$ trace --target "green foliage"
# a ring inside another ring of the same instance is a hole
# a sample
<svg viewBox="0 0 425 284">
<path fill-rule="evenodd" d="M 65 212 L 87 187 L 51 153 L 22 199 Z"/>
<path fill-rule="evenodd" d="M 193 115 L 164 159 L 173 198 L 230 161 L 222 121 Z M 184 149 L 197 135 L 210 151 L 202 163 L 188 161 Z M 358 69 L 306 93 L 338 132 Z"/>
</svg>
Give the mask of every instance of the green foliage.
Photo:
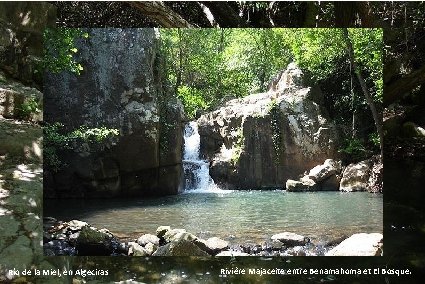
<svg viewBox="0 0 425 284">
<path fill-rule="evenodd" d="M 67 165 L 61 161 L 58 154 L 59 151 L 70 150 L 77 150 L 82 143 L 91 143 L 89 144 L 101 143 L 108 139 L 119 135 L 119 130 L 104 127 L 98 128 L 89 128 L 85 126 L 82 126 L 70 132 L 65 132 L 63 124 L 56 122 L 52 124 L 46 124 L 43 129 L 44 131 L 44 160 L 47 167 L 56 172 Z"/>
<path fill-rule="evenodd" d="M 370 81 L 372 81 L 373 87 L 371 88 L 371 92 L 374 96 L 375 101 L 382 103 L 383 97 L 383 29 L 348 29 L 351 40 L 353 44 L 355 58 L 357 62 L 366 73 L 370 74 Z M 363 70 L 357 70 L 361 72 Z"/>
<path fill-rule="evenodd" d="M 119 134 L 119 130 L 115 129 L 110 129 L 105 127 L 97 128 L 89 128 L 85 126 L 82 126 L 77 129 L 73 131 L 68 135 L 68 139 L 73 140 L 81 140 L 81 141 L 93 143 L 94 142 L 101 142 L 108 138 L 109 137 L 118 136 Z"/>
<path fill-rule="evenodd" d="M 58 73 L 64 71 L 69 71 L 79 76 L 84 67 L 77 61 L 75 57 L 79 50 L 75 46 L 75 40 L 78 38 L 87 38 L 89 37 L 88 33 L 84 32 L 80 29 L 70 28 L 60 28 L 56 29 L 46 29 L 44 32 L 44 49 L 43 68 L 53 73 Z"/>
<path fill-rule="evenodd" d="M 345 54 L 345 46 L 342 37 L 341 30 L 337 29 L 285 29 L 282 31 L 286 41 L 288 42 L 295 61 L 303 70 L 307 70 L 312 75 L 312 79 L 318 81 L 324 79 L 332 74 L 335 70 L 336 63 L 337 59 Z"/>
<path fill-rule="evenodd" d="M 379 147 L 380 145 L 380 138 L 377 132 L 376 132 L 369 134 L 369 140 L 373 146 L 374 145 L 375 147 Z"/>
<path fill-rule="evenodd" d="M 282 152 L 284 149 L 282 148 L 283 144 L 283 135 L 281 127 L 281 122 L 283 118 L 283 115 L 278 103 L 274 100 L 270 103 L 268 112 L 270 116 L 270 124 L 272 132 L 272 137 L 273 145 L 275 152 L 275 162 L 278 163 L 280 159 Z"/>
<path fill-rule="evenodd" d="M 17 110 L 17 116 L 21 119 L 27 120 L 30 119 L 33 114 L 41 113 L 41 109 L 38 101 L 36 97 L 35 96 L 31 96 L 28 98 L 26 98 L 19 108 Z"/>
<path fill-rule="evenodd" d="M 365 159 L 368 155 L 369 152 L 362 141 L 359 139 L 354 138 L 354 139 L 350 138 L 345 140 L 343 146 L 337 151 L 344 154 L 349 158 L 347 159 L 357 161 Z"/>
<path fill-rule="evenodd" d="M 173 86 L 184 105 L 187 113 L 192 116 L 194 112 L 194 108 L 210 110 L 227 100 L 245 96 L 250 93 L 266 91 L 269 79 L 290 62 L 290 55 L 280 33 L 270 29 L 161 29 L 162 49 L 166 59 L 166 68 L 169 81 Z"/>
<path fill-rule="evenodd" d="M 173 85 L 177 95 L 183 103 L 186 113 L 190 119 L 194 118 L 197 110 L 212 110 L 230 99 L 242 97 L 249 94 L 267 91 L 270 79 L 294 60 L 307 77 L 307 82 L 324 87 L 324 104 L 333 119 L 347 129 L 352 129 L 352 117 L 354 110 L 358 117 L 371 117 L 371 113 L 360 86 L 350 63 L 345 39 L 341 29 L 242 29 L 161 29 L 162 48 L 166 61 L 166 70 L 169 82 Z M 378 106 L 382 101 L 382 68 L 383 42 L 381 29 L 348 29 L 359 71 L 366 80 L 366 85 Z M 281 137 L 277 123 L 273 126 L 276 155 L 281 152 L 279 141 Z M 363 126 L 364 132 L 360 134 L 363 139 L 367 139 L 372 130 Z M 278 116 L 277 108 L 273 108 L 272 115 Z"/>
<path fill-rule="evenodd" d="M 208 104 L 207 103 L 204 99 L 201 92 L 197 89 L 186 86 L 180 86 L 177 91 L 177 96 L 182 102 L 185 108 L 185 111 L 189 119 L 194 119 L 198 110 L 204 110 L 208 108 Z"/>
</svg>

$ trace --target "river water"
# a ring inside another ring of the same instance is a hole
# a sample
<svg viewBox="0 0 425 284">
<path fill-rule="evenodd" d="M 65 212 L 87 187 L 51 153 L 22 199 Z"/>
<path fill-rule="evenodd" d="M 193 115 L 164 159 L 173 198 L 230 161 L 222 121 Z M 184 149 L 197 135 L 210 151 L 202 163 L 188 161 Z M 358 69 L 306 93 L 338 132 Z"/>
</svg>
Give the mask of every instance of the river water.
<svg viewBox="0 0 425 284">
<path fill-rule="evenodd" d="M 309 237 L 316 242 L 326 241 L 344 235 L 362 232 L 382 232 L 383 211 L 382 196 L 363 192 L 347 193 L 331 192 L 293 193 L 278 190 L 274 191 L 234 191 L 226 193 L 218 192 L 187 193 L 173 196 L 149 199 L 79 200 L 61 201 L 61 206 L 45 207 L 45 216 L 51 216 L 66 221 L 73 219 L 83 220 L 98 228 L 106 228 L 115 233 L 122 233 L 130 235 L 136 233 L 155 233 L 157 226 L 168 225 L 174 228 L 183 228 L 196 235 L 205 238 L 216 236 L 228 240 L 232 243 L 250 242 L 257 243 L 267 240 L 274 234 L 286 231 L 298 233 Z"/>
</svg>

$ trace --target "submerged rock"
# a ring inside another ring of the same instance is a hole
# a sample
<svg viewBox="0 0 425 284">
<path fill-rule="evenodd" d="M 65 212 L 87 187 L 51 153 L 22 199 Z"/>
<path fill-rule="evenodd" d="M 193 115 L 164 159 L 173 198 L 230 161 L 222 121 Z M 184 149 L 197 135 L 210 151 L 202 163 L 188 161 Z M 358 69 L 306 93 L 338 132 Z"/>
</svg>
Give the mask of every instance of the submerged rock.
<svg viewBox="0 0 425 284">
<path fill-rule="evenodd" d="M 358 233 L 360 234 L 355 234 L 343 241 L 333 249 L 329 251 L 324 255 L 329 256 L 378 256 L 382 255 L 382 242 L 383 238 L 382 234 L 378 233 L 372 233 L 368 234 L 364 233 Z"/>
<path fill-rule="evenodd" d="M 226 250 L 228 251 L 223 251 L 217 254 L 216 256 L 233 256 L 231 257 L 236 256 L 250 256 L 250 254 L 242 252 L 236 251 L 232 251 Z"/>
<path fill-rule="evenodd" d="M 309 241 L 309 239 L 301 235 L 296 234 L 291 232 L 286 232 L 282 233 L 276 234 L 271 237 L 272 240 L 277 241 L 275 240 L 279 241 L 288 246 L 295 246 L 304 245 L 308 243 Z"/>
</svg>

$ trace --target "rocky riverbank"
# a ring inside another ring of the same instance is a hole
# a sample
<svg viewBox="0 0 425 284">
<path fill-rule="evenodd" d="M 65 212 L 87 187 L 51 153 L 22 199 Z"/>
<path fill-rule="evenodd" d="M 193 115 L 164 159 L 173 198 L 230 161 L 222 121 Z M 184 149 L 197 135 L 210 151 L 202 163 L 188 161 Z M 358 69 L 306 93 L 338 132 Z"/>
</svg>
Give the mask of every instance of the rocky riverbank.
<svg viewBox="0 0 425 284">
<path fill-rule="evenodd" d="M 381 157 L 377 154 L 369 159 L 355 163 L 350 164 L 344 167 L 342 166 L 342 162 L 330 159 L 325 160 L 323 164 L 316 166 L 309 171 L 307 171 L 297 180 L 288 179 L 286 182 L 286 191 L 340 191 L 344 192 L 365 191 L 373 193 L 383 193 L 383 165 Z"/>
<path fill-rule="evenodd" d="M 347 236 L 324 243 L 312 243 L 309 237 L 290 232 L 284 232 L 271 236 L 269 240 L 260 244 L 230 244 L 226 241 L 216 237 L 205 240 L 183 229 L 178 229 L 167 226 L 159 226 L 154 234 L 145 234 L 133 239 L 119 236 L 106 229 L 98 229 L 85 222 L 77 220 L 66 222 L 58 221 L 47 216 L 44 220 L 43 230 L 44 254 L 48 256 L 69 255 L 151 256 L 324 256 L 340 256 L 344 255 L 377 256 L 382 255 L 383 250 L 382 243 L 382 234 L 378 233 L 367 234 L 363 233 Z"/>
</svg>

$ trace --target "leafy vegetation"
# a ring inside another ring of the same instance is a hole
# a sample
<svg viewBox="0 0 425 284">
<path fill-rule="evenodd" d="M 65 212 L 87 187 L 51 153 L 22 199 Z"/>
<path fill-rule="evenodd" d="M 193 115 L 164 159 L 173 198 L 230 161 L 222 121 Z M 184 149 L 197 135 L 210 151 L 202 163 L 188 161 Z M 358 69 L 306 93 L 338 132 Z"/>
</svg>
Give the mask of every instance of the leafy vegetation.
<svg viewBox="0 0 425 284">
<path fill-rule="evenodd" d="M 46 167 L 56 172 L 66 165 L 65 163 L 61 161 L 58 155 L 58 151 L 77 150 L 84 143 L 95 144 L 102 143 L 119 135 L 119 131 L 116 129 L 112 129 L 104 127 L 96 128 L 89 128 L 85 126 L 82 126 L 70 132 L 64 131 L 64 125 L 57 122 L 52 124 L 48 124 L 43 128 L 44 132 L 44 159 Z"/>
<path fill-rule="evenodd" d="M 210 110 L 227 100 L 244 96 L 250 93 L 266 91 L 269 79 L 289 63 L 289 52 L 283 44 L 281 36 L 273 30 L 264 29 L 260 30 L 242 29 L 161 29 L 162 45 L 167 63 L 167 72 L 169 81 L 182 101 L 189 118 L 193 118 L 197 111 Z"/>
<path fill-rule="evenodd" d="M 382 103 L 383 80 L 382 75 L 383 34 L 381 29 L 348 29 L 349 40 L 352 44 L 357 69 L 351 62 L 343 29 L 278 29 L 161 29 L 162 47 L 165 55 L 168 79 L 177 95 L 182 101 L 189 119 L 193 119 L 203 111 L 210 111 L 230 99 L 242 97 L 252 93 L 268 91 L 268 82 L 291 62 L 295 61 L 305 73 L 310 83 L 320 85 L 324 90 L 324 98 L 325 106 L 333 119 L 341 126 L 347 138 L 357 138 L 366 142 L 374 127 L 360 127 L 374 122 L 369 103 L 365 98 L 364 91 L 355 74 L 361 74 L 365 80 L 366 88 L 379 110 Z M 254 5 L 254 9 L 262 9 Z"/>
<path fill-rule="evenodd" d="M 44 52 L 43 65 L 44 69 L 54 73 L 58 73 L 64 71 L 69 71 L 79 76 L 84 67 L 77 61 L 76 56 L 78 50 L 74 43 L 77 38 L 89 38 L 89 34 L 80 29 L 70 28 L 59 28 L 57 29 L 46 29 L 44 32 Z"/>
<path fill-rule="evenodd" d="M 37 99 L 35 96 L 29 96 L 31 97 L 25 99 L 23 103 L 21 104 L 17 110 L 17 117 L 21 119 L 27 120 L 31 119 L 32 114 L 37 114 L 41 112 L 41 108 Z"/>
<path fill-rule="evenodd" d="M 364 145 L 364 144 L 361 140 L 357 139 L 353 138 L 355 139 L 346 139 L 343 144 L 342 148 L 339 149 L 339 152 L 345 154 L 348 160 L 354 161 L 358 161 L 362 160 L 368 156 L 367 150 Z"/>
</svg>

